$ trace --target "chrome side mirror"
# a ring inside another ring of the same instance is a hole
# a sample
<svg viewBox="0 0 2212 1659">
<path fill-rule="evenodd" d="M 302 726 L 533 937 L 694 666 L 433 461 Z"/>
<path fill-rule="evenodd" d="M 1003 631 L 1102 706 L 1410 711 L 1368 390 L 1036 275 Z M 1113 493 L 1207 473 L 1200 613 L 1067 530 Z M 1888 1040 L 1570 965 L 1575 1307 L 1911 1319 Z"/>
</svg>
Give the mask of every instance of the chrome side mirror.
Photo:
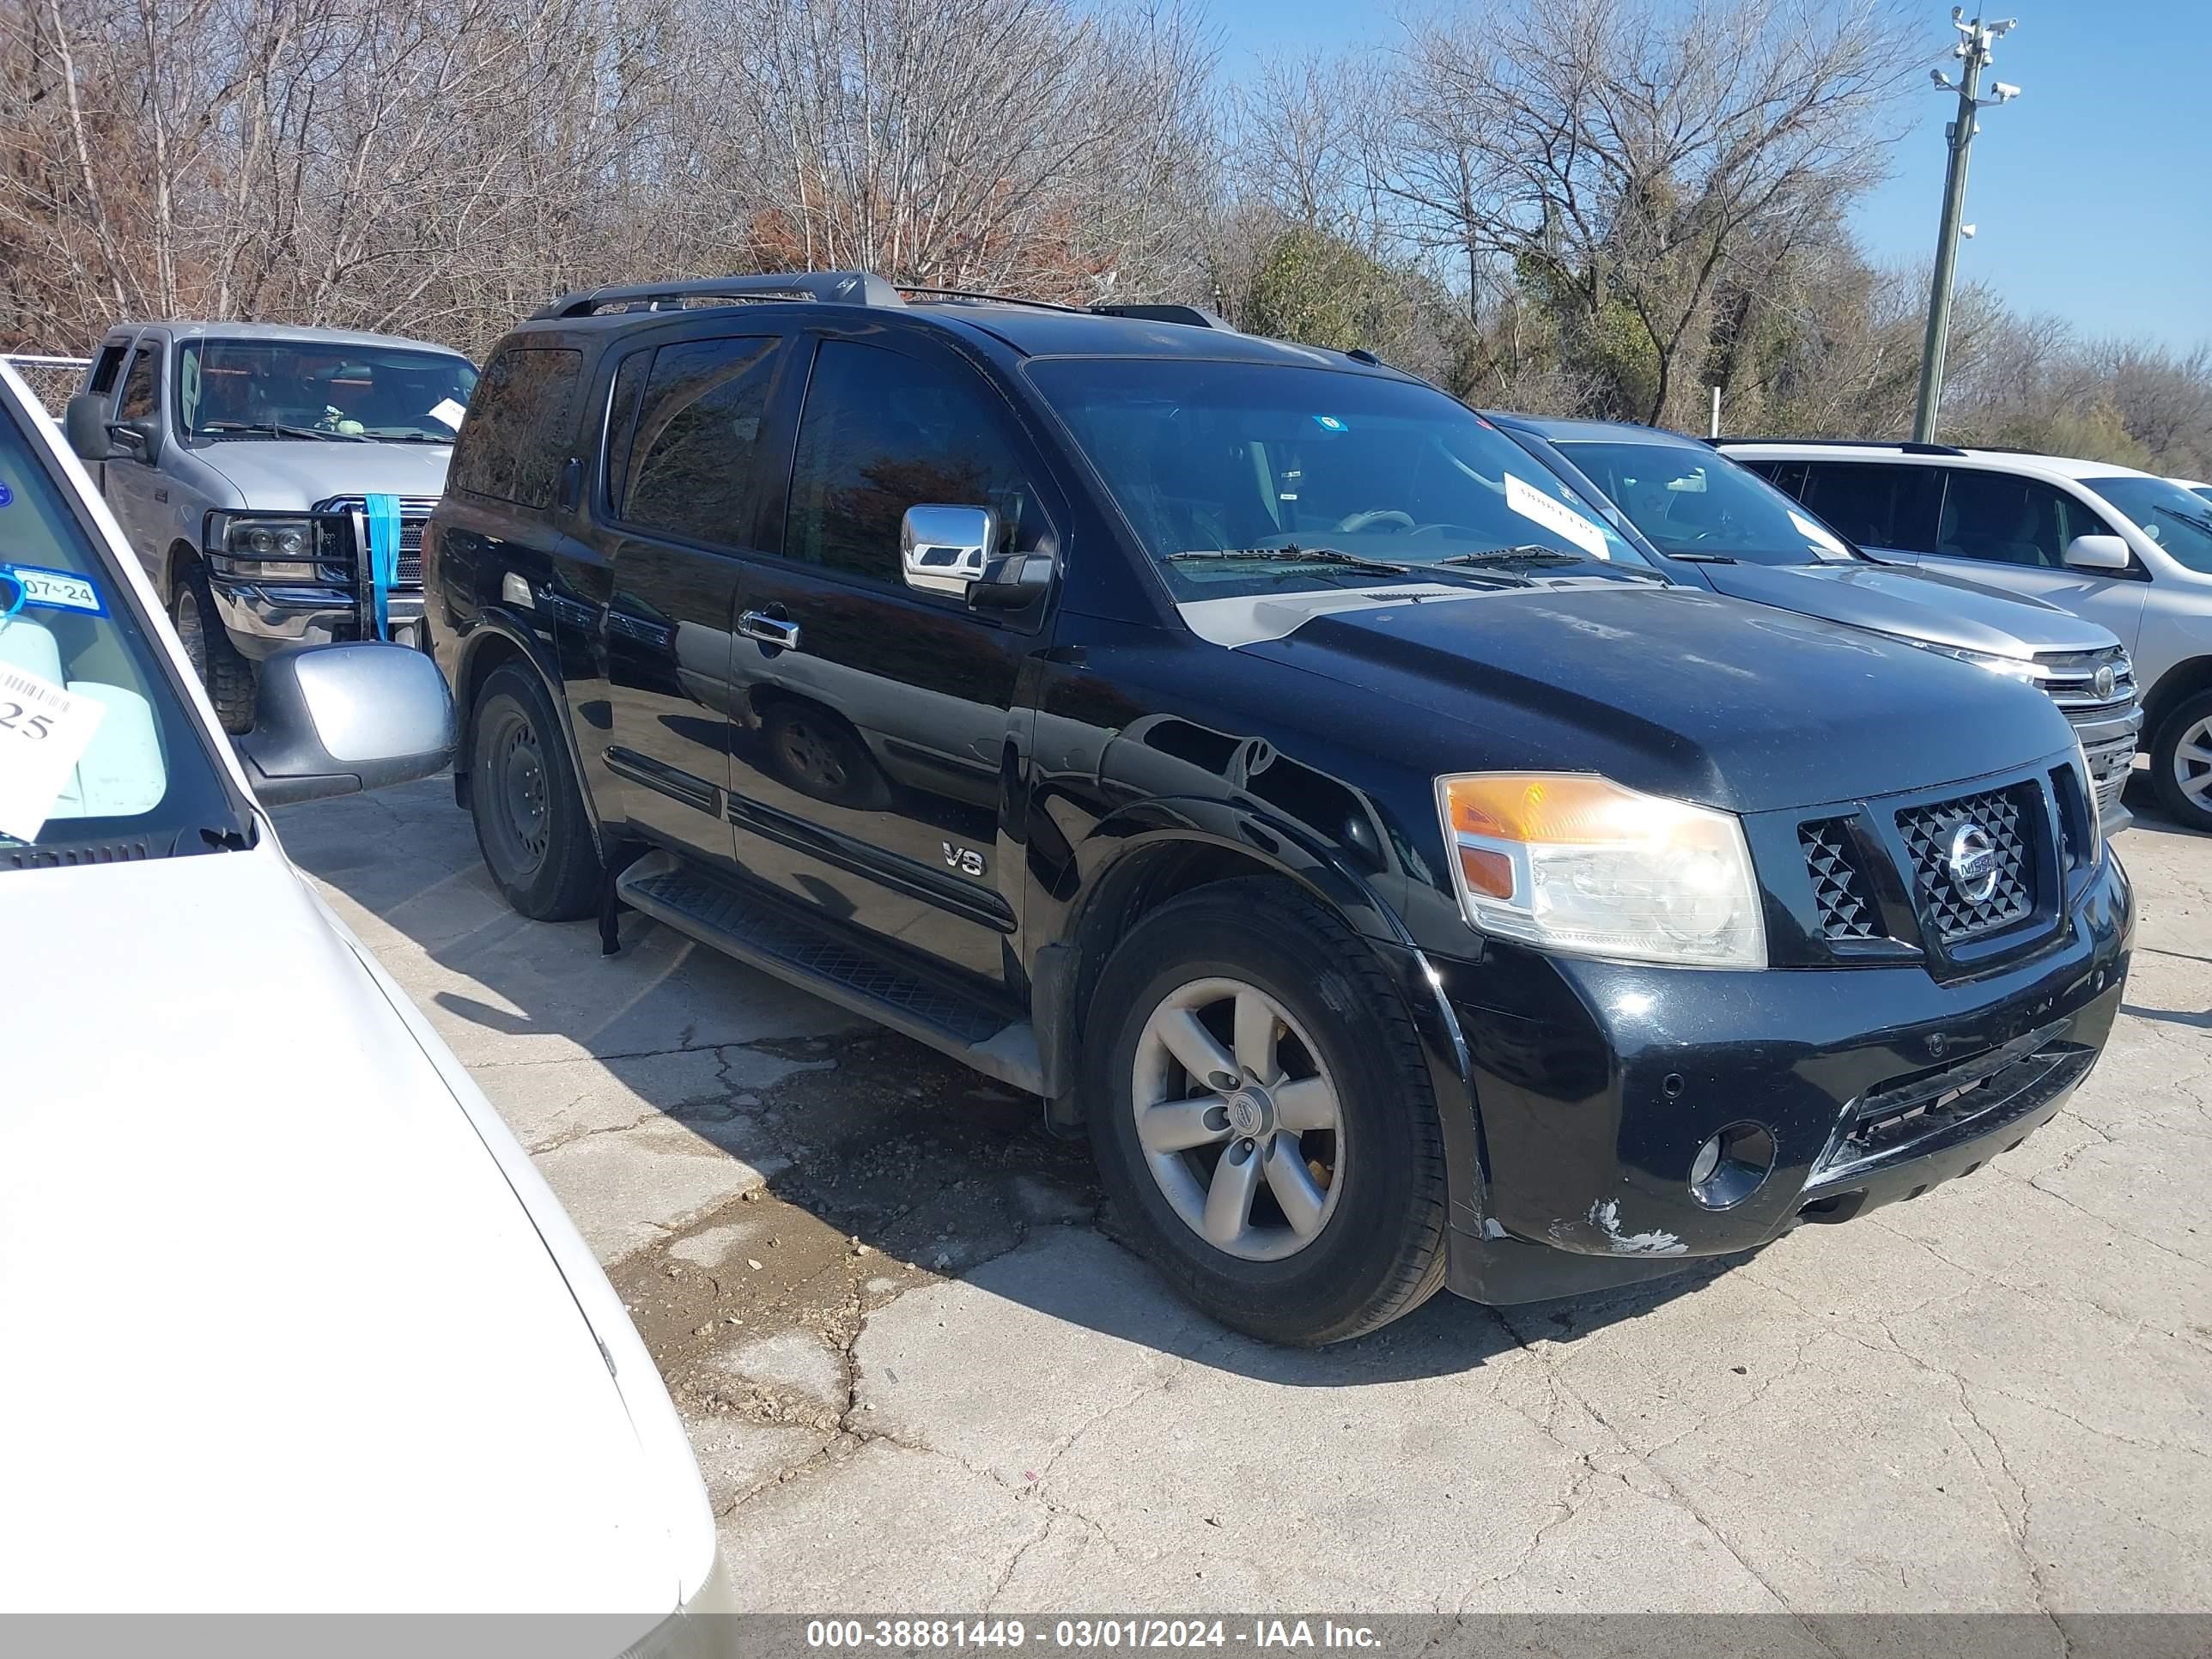
<svg viewBox="0 0 2212 1659">
<path fill-rule="evenodd" d="M 381 641 L 312 646 L 276 653 L 260 664 L 255 728 L 233 740 L 257 796 L 264 805 L 276 805 L 372 789 L 433 775 L 450 765 L 457 744 L 457 720 L 451 694 L 434 661 L 421 652 Z"/>
<path fill-rule="evenodd" d="M 921 591 L 965 597 L 971 585 L 983 577 L 989 551 L 997 538 L 997 515 L 991 508 L 965 506 L 916 505 L 906 510 L 901 526 L 901 568 L 907 586 Z"/>
<path fill-rule="evenodd" d="M 2069 567 L 2088 570 L 2122 571 L 2129 568 L 2131 558 L 2129 545 L 2123 537 L 2109 534 L 2089 534 L 2075 537 L 2063 550 L 2063 562 Z"/>
</svg>

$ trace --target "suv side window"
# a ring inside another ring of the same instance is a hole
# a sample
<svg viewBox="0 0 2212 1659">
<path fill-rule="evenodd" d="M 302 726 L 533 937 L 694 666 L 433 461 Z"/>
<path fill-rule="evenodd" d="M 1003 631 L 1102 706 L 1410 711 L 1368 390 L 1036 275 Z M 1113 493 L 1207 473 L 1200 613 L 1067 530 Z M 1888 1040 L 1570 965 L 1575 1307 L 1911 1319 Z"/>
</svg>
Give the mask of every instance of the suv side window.
<svg viewBox="0 0 2212 1659">
<path fill-rule="evenodd" d="M 1806 464 L 1797 461 L 1759 459 L 1740 463 L 1784 492 L 1802 501 L 1805 496 L 1807 487 Z"/>
<path fill-rule="evenodd" d="M 609 491 L 617 517 L 641 529 L 708 545 L 742 545 L 749 538 L 755 458 L 781 340 L 777 336 L 685 340 L 625 359 L 617 370 L 613 406 L 619 423 L 628 404 L 636 398 L 634 438 L 617 428 L 610 434 Z M 637 369 L 649 355 L 652 367 L 637 400 Z"/>
<path fill-rule="evenodd" d="M 501 352 L 484 369 L 458 436 L 449 471 L 450 487 L 540 510 L 553 505 L 574 428 L 574 405 L 582 354 L 573 349 L 514 347 Z"/>
<path fill-rule="evenodd" d="M 886 583 L 899 581 L 899 530 L 905 509 L 917 504 L 988 506 L 999 511 L 1000 550 L 1032 545 L 1042 526 L 1001 404 L 971 370 L 845 341 L 829 340 L 820 345 L 797 439 L 784 542 L 784 556 Z"/>
<path fill-rule="evenodd" d="M 1808 461 L 1800 499 L 1844 536 L 1861 545 L 1926 553 L 1937 550 L 1937 504 L 1942 487 L 1941 474 L 1933 467 L 1838 460 Z"/>
<path fill-rule="evenodd" d="M 2061 550 L 2076 538 L 2091 535 L 2113 535 L 2118 533 L 2088 504 L 2075 495 L 2061 493 L 2060 501 L 2063 515 Z"/>
<path fill-rule="evenodd" d="M 2066 540 L 2063 514 L 2071 503 L 2052 487 L 2039 481 L 1993 471 L 1948 468 L 1938 551 L 1946 556 L 2016 566 L 2060 568 Z"/>
<path fill-rule="evenodd" d="M 125 387 L 118 418 L 126 422 L 155 416 L 158 407 L 158 349 L 151 345 L 141 345 L 134 355 Z"/>
</svg>

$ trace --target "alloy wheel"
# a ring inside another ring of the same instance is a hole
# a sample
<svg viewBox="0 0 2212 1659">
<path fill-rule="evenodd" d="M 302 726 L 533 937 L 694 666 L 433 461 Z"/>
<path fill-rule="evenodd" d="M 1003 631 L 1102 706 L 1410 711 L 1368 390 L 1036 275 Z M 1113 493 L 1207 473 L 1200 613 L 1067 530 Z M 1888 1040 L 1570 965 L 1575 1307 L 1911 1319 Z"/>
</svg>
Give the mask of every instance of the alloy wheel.
<svg viewBox="0 0 2212 1659">
<path fill-rule="evenodd" d="M 1294 1255 L 1317 1240 L 1335 1210 L 1345 1177 L 1343 1117 L 1336 1087 L 1310 1039 L 1280 1002 L 1256 987 L 1234 978 L 1213 977 L 1190 981 L 1164 997 L 1149 1016 L 1136 1043 L 1131 1097 L 1139 1144 L 1152 1176 L 1179 1218 L 1209 1244 L 1240 1260 L 1275 1261 Z"/>
<path fill-rule="evenodd" d="M 2173 751 L 2172 769 L 2174 781 L 2183 795 L 2201 809 L 2212 812 L 2212 715 L 2196 721 L 2181 733 Z"/>
</svg>

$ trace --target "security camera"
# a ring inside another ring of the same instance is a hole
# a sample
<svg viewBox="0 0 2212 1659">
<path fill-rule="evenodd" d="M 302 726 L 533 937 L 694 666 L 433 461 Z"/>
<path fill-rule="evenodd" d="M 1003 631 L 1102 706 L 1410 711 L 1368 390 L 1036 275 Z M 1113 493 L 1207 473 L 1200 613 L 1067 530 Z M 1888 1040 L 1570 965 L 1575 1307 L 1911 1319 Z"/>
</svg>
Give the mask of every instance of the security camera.
<svg viewBox="0 0 2212 1659">
<path fill-rule="evenodd" d="M 1931 69 L 1930 73 L 1931 82 L 1939 89 L 1948 90 L 1953 89 L 1954 83 L 1941 69 Z"/>
<path fill-rule="evenodd" d="M 1996 101 L 2002 104 L 2019 96 L 2021 89 L 2015 85 L 2000 82 L 1995 83 L 1993 88 Z"/>
<path fill-rule="evenodd" d="M 1951 11 L 1951 20 L 1955 26 L 1961 23 L 1964 17 L 1964 9 L 1962 6 L 1954 5 Z"/>
<path fill-rule="evenodd" d="M 1972 240 L 1976 236 L 1977 226 L 1971 224 L 1960 226 L 1960 234 L 1963 240 Z"/>
</svg>

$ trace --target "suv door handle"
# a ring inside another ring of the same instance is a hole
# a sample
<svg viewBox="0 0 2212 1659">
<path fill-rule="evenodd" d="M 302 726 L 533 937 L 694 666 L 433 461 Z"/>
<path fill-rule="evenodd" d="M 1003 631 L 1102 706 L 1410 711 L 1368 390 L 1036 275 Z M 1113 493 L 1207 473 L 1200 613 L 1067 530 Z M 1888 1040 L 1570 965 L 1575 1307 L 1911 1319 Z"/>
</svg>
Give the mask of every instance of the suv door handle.
<svg viewBox="0 0 2212 1659">
<path fill-rule="evenodd" d="M 795 622 L 760 611 L 749 611 L 740 614 L 738 622 L 738 632 L 762 643 L 787 649 L 796 649 L 799 641 L 799 625 Z"/>
</svg>

